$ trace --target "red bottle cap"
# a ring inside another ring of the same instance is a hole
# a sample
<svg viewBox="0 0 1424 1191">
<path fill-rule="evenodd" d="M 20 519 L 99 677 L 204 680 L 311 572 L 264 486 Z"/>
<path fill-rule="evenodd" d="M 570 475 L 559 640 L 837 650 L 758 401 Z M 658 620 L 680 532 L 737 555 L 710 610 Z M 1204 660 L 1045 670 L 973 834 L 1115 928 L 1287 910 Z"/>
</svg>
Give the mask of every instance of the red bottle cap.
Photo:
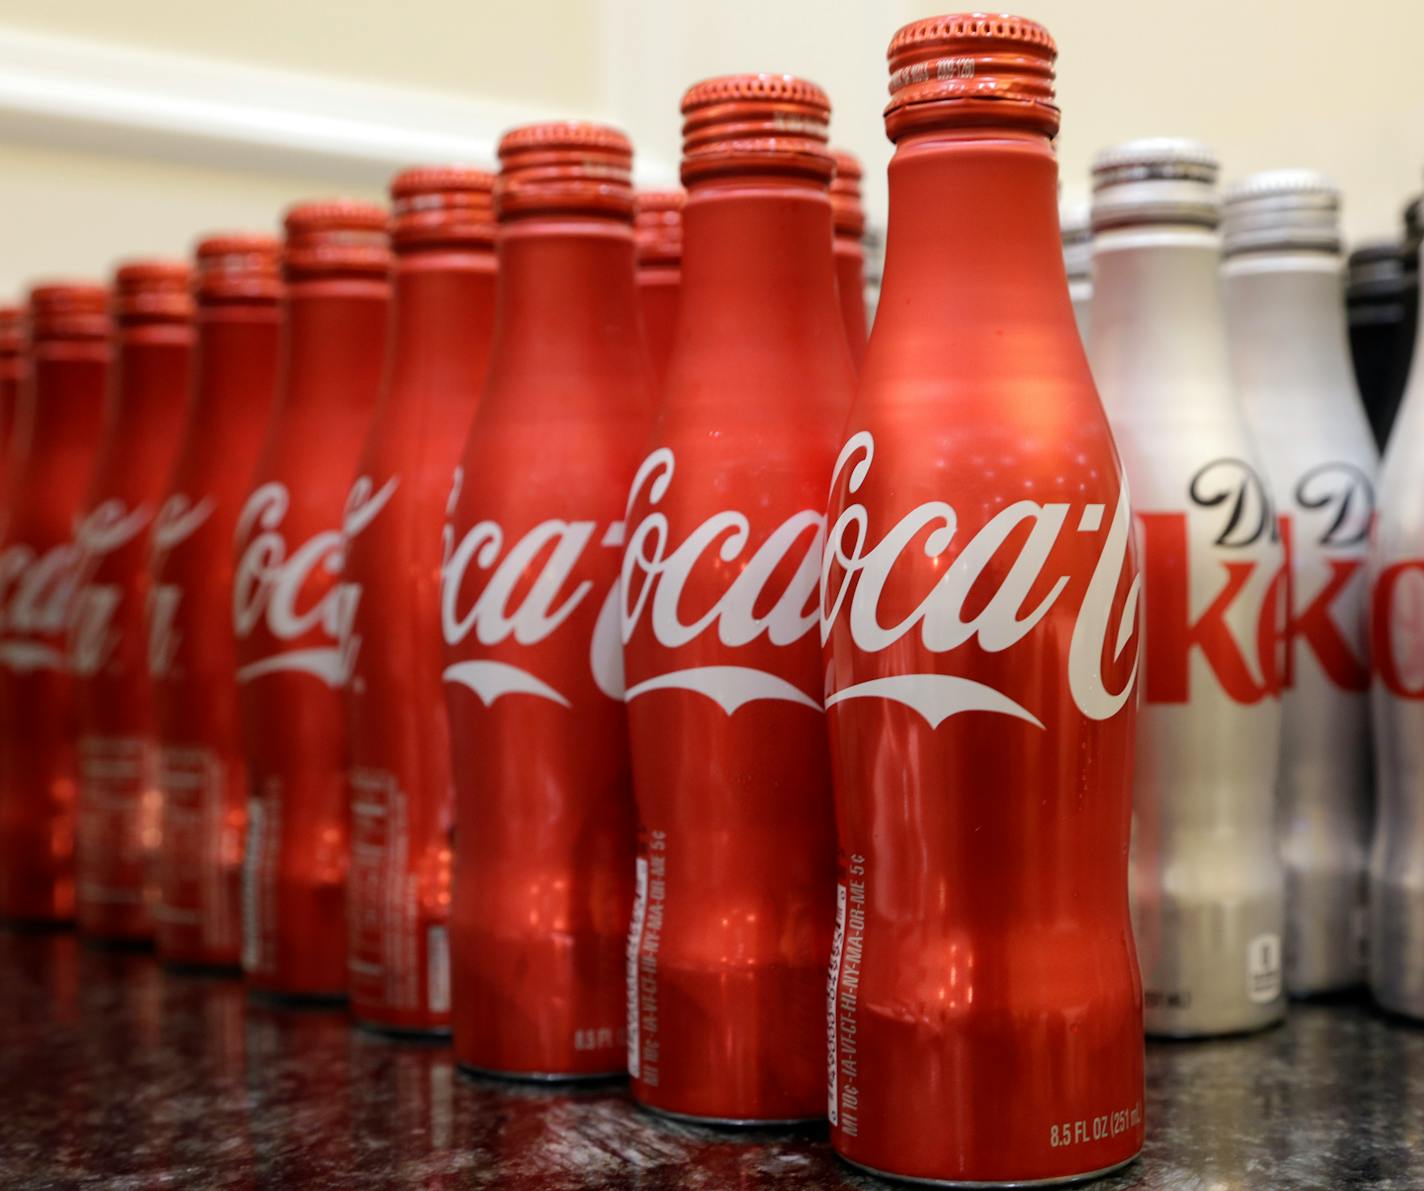
<svg viewBox="0 0 1424 1191">
<path fill-rule="evenodd" d="M 621 217 L 631 221 L 634 200 L 631 182 L 632 146 L 625 134 L 611 127 L 581 122 L 552 122 L 519 127 L 502 136 L 498 150 L 501 168 L 495 187 L 495 210 L 500 221 L 530 214 L 590 214 Z"/>
<path fill-rule="evenodd" d="M 351 198 L 305 202 L 290 208 L 284 218 L 285 242 L 283 254 L 283 271 L 286 278 L 353 274 L 381 278 L 388 276 L 390 265 L 389 218 L 385 208 Z"/>
<path fill-rule="evenodd" d="M 120 322 L 183 322 L 192 318 L 191 270 L 185 262 L 162 260 L 140 260 L 121 265 L 114 274 L 113 292 L 113 313 Z"/>
<path fill-rule="evenodd" d="M 892 141 L 913 127 L 1021 125 L 1053 137 L 1058 130 L 1060 113 L 1054 102 L 1054 65 L 1057 49 L 1047 30 L 1033 21 L 1005 14 L 968 13 L 929 18 L 905 26 L 894 35 L 888 49 L 890 101 L 885 110 L 886 133 Z"/>
<path fill-rule="evenodd" d="M 8 305 L 0 307 L 0 357 L 13 357 L 18 355 L 24 350 L 26 330 L 26 311 L 22 306 Z"/>
<path fill-rule="evenodd" d="M 493 195 L 495 176 L 489 172 L 464 165 L 413 167 L 396 175 L 390 187 L 393 211 L 392 237 L 396 250 L 444 245 L 483 247 L 492 247 L 495 234 Z"/>
<path fill-rule="evenodd" d="M 682 189 L 661 191 L 640 191 L 635 194 L 635 233 L 638 264 L 675 264 L 680 261 L 682 248 L 682 212 L 686 196 Z"/>
<path fill-rule="evenodd" d="M 280 295 L 280 243 L 274 236 L 258 233 L 220 233 L 203 238 L 196 247 L 195 295 L 200 303 L 257 302 L 275 302 Z"/>
<path fill-rule="evenodd" d="M 828 185 L 835 167 L 827 146 L 830 103 L 825 93 L 816 84 L 784 74 L 748 74 L 714 78 L 694 85 L 684 95 L 681 106 L 683 117 L 683 156 L 681 174 L 685 186 L 712 173 L 772 172 L 801 175 Z"/>
<path fill-rule="evenodd" d="M 109 290 L 102 285 L 84 282 L 61 282 L 37 285 L 29 291 L 28 302 L 31 318 L 31 335 L 34 340 L 47 338 L 106 339 L 110 333 Z"/>
<path fill-rule="evenodd" d="M 858 159 L 851 153 L 841 150 L 831 150 L 836 167 L 830 190 L 833 212 L 835 232 L 837 236 L 859 241 L 863 235 L 865 226 L 865 216 L 861 201 L 861 186 L 862 170 Z"/>
</svg>

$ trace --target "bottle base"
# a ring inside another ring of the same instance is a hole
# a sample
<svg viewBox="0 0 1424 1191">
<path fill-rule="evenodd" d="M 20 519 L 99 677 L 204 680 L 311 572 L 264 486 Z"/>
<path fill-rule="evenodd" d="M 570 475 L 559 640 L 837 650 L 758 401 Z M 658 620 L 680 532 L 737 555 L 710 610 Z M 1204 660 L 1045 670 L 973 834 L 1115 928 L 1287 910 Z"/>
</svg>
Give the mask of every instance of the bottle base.
<svg viewBox="0 0 1424 1191">
<path fill-rule="evenodd" d="M 625 1078 L 627 1074 L 626 1069 L 613 1070 L 605 1072 L 575 1073 L 512 1071 L 482 1067 L 462 1061 L 457 1061 L 457 1068 L 465 1074 L 477 1078 L 486 1078 L 541 1085 L 570 1083 L 574 1084 L 608 1082 Z"/>
<path fill-rule="evenodd" d="M 633 1097 L 638 1108 L 657 1116 L 688 1124 L 739 1129 L 781 1129 L 815 1123 L 824 1120 L 824 1115 L 784 1118 L 746 1118 L 707 1116 L 681 1112 L 648 1104 Z"/>
<path fill-rule="evenodd" d="M 275 1008 L 296 1009 L 327 1010 L 344 1006 L 348 1000 L 345 992 L 309 993 L 287 992 L 262 988 L 248 987 L 248 997 L 255 1002 Z"/>
<path fill-rule="evenodd" d="M 1030 1180 L 960 1180 L 898 1174 L 870 1166 L 837 1153 L 839 1159 L 853 1168 L 889 1181 L 922 1186 L 971 1189 L 982 1188 L 1015 1189 L 1074 1185 L 1102 1178 L 1124 1169 L 1136 1160 L 1142 1154 L 1140 1149 L 1127 1158 L 1107 1166 L 1090 1171 Z"/>
<path fill-rule="evenodd" d="M 48 934 L 69 932 L 75 928 L 76 922 L 73 917 L 61 918 L 14 916 L 2 915 L 0 919 L 0 926 L 17 933 L 34 934 Z"/>
<path fill-rule="evenodd" d="M 448 1043 L 451 1037 L 451 1029 L 448 1025 L 425 1027 L 396 1025 L 385 1023 L 353 1013 L 353 1024 L 364 1033 L 399 1042 L 442 1044 Z"/>
<path fill-rule="evenodd" d="M 87 934 L 81 931 L 80 938 L 85 947 L 99 951 L 140 953 L 154 951 L 153 938 L 98 935 Z"/>
<path fill-rule="evenodd" d="M 1205 1027 L 1197 1028 L 1186 1026 L 1172 1028 L 1162 1027 L 1149 1027 L 1144 1031 L 1147 1038 L 1152 1041 L 1172 1043 L 1184 1043 L 1243 1037 L 1262 1033 L 1282 1025 L 1286 1016 L 1284 1011 L 1269 1020 L 1222 1027 Z"/>
<path fill-rule="evenodd" d="M 169 958 L 159 953 L 159 960 L 165 971 L 184 976 L 215 979 L 240 979 L 242 975 L 241 964 L 236 962 L 204 961 L 199 959 Z"/>
</svg>

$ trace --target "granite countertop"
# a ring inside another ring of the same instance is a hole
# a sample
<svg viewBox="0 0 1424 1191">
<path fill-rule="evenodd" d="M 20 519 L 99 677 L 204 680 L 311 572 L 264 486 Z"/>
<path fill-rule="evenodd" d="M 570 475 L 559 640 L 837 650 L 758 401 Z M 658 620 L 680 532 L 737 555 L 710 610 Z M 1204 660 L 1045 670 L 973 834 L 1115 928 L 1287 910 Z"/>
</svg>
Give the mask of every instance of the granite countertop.
<svg viewBox="0 0 1424 1191">
<path fill-rule="evenodd" d="M 620 1084 L 540 1089 L 457 1073 L 447 1047 L 394 1041 L 351 1028 L 341 1012 L 275 1008 L 249 1001 L 237 981 L 163 970 L 149 954 L 90 949 L 68 934 L 30 934 L 0 930 L 0 1185 L 9 1188 L 264 1188 L 386 1187 L 722 1191 L 890 1187 L 841 1165 L 829 1150 L 823 1127 L 792 1131 L 731 1133 L 671 1123 L 634 1109 Z M 1121 1174 L 1092 1185 L 1105 1191 L 1322 1188 L 1424 1188 L 1424 1030 L 1382 1017 L 1360 1001 L 1292 1006 L 1287 1026 L 1238 1040 L 1149 1045 L 1147 1069 L 1148 1144 L 1141 1158 Z"/>
</svg>

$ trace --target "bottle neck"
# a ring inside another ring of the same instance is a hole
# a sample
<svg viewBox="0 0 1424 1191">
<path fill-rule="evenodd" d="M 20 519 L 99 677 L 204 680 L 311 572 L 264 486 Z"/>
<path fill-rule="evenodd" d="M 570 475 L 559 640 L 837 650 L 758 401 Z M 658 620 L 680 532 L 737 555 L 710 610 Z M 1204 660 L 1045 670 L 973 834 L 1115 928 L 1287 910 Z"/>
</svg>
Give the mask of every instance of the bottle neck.
<svg viewBox="0 0 1424 1191">
<path fill-rule="evenodd" d="M 1342 263 L 1338 254 L 1315 251 L 1249 253 L 1227 259 L 1222 270 L 1222 287 L 1227 319 L 1232 330 L 1230 345 L 1233 372 L 1244 403 L 1264 416 L 1291 419 L 1313 412 L 1326 417 L 1336 417 L 1347 400 L 1357 403 L 1341 283 Z"/>
<path fill-rule="evenodd" d="M 284 413 L 308 411 L 339 421 L 347 416 L 369 415 L 380 382 L 386 342 L 390 284 L 376 279 L 328 278 L 290 281 L 284 297 L 279 406 Z"/>
<path fill-rule="evenodd" d="M 622 220 L 597 217 L 524 217 L 501 226 L 498 242 L 498 271 L 495 324 L 490 352 L 489 376 L 481 402 L 482 416 L 508 414 L 511 403 L 528 412 L 538 409 L 565 410 L 582 396 L 596 395 L 601 402 L 630 402 L 645 410 L 649 404 L 648 368 L 639 319 L 632 227 Z"/>
<path fill-rule="evenodd" d="M 496 276 L 493 250 L 469 249 L 410 250 L 396 255 L 389 359 L 390 381 L 386 388 L 387 398 L 402 401 L 426 401 L 455 406 L 467 413 L 472 407 L 483 381 L 493 323 Z"/>
<path fill-rule="evenodd" d="M 189 437 L 249 433 L 248 428 L 266 421 L 275 389 L 276 353 L 279 331 L 279 310 L 276 302 L 200 304 L 197 315 L 197 336 L 195 344 L 193 405 L 187 430 Z"/>
<path fill-rule="evenodd" d="M 101 341 L 58 341 L 37 343 L 33 351 L 31 372 L 21 392 L 15 434 L 14 457 L 26 459 L 26 466 L 43 468 L 45 456 L 54 450 L 90 449 L 97 443 L 103 420 L 111 358 L 110 345 Z"/>
<path fill-rule="evenodd" d="M 1042 134 L 1005 130 L 992 133 L 943 130 L 902 136 L 889 167 L 889 212 L 884 269 L 865 375 L 878 374 L 882 383 L 893 383 L 893 376 L 943 373 L 948 360 L 957 374 L 978 380 L 1008 372 L 1021 374 L 1026 360 L 1052 358 L 1050 347 L 1076 336 L 1062 259 L 1057 212 L 1057 164 L 1051 145 Z M 1011 352 L 993 330 L 1010 326 L 1017 340 Z"/>
<path fill-rule="evenodd" d="M 143 442 L 174 437 L 179 430 L 188 400 L 190 362 L 195 333 L 191 324 L 146 324 L 118 329 L 109 412 L 108 437 Z"/>
<path fill-rule="evenodd" d="M 1095 237 L 1090 354 L 1095 378 L 1108 413 L 1116 419 L 1168 416 L 1185 420 L 1236 415 L 1229 361 L 1225 319 L 1220 290 L 1220 238 L 1214 230 L 1181 224 L 1104 230 Z"/>
<path fill-rule="evenodd" d="M 672 371 L 704 380 L 730 368 L 747 384 L 673 385 L 668 400 L 677 403 L 701 392 L 723 409 L 740 396 L 755 404 L 767 401 L 766 381 L 787 372 L 792 383 L 774 385 L 779 396 L 817 400 L 833 394 L 842 405 L 849 400 L 851 364 L 837 294 L 832 208 L 827 190 L 799 180 L 746 177 L 700 181 L 690 188 L 683 213 L 684 231 L 679 320 L 672 348 Z"/>
</svg>

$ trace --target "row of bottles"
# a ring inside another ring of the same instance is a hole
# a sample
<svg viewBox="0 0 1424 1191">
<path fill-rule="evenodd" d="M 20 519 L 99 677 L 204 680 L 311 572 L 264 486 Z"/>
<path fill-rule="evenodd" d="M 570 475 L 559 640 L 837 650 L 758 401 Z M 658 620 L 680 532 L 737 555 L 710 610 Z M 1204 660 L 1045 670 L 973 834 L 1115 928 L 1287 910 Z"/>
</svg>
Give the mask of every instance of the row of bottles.
<svg viewBox="0 0 1424 1191">
<path fill-rule="evenodd" d="M 684 192 L 635 196 L 628 138 L 600 124 L 531 124 L 501 138 L 499 176 L 456 167 L 407 170 L 392 183 L 392 210 L 354 202 L 303 203 L 287 212 L 284 238 L 213 236 L 188 267 L 149 261 L 121 268 L 112 287 L 47 285 L 30 292 L 28 349 L 0 322 L 1 382 L 20 395 L 0 547 L 0 915 L 77 921 L 95 939 L 155 939 L 168 961 L 241 967 L 254 992 L 304 1000 L 348 997 L 358 1021 L 403 1034 L 446 1031 L 466 1068 L 531 1079 L 629 1075 L 639 1103 L 678 1118 L 763 1125 L 828 1115 L 836 1150 L 862 1167 L 909 1177 L 995 1183 L 1078 1177 L 1127 1162 L 1143 1144 L 1143 1036 L 1239 1033 L 1280 1019 L 1286 1000 L 1359 982 L 1368 904 L 1372 985 L 1388 1007 L 1423 1016 L 1414 714 L 1424 681 L 1413 632 L 1424 538 L 1413 444 L 1424 397 L 1406 399 L 1383 479 L 1349 368 L 1335 190 L 1305 171 L 1255 175 L 1217 200 L 1213 155 L 1187 140 L 1132 141 L 1097 158 L 1090 226 L 1059 241 L 1053 39 L 1033 21 L 970 14 L 915 21 L 889 47 L 890 218 L 883 288 L 867 346 L 856 164 L 826 147 L 831 104 L 817 85 L 779 74 L 699 82 L 682 97 Z M 1370 684 L 1381 796 L 1368 901 Z"/>
</svg>

